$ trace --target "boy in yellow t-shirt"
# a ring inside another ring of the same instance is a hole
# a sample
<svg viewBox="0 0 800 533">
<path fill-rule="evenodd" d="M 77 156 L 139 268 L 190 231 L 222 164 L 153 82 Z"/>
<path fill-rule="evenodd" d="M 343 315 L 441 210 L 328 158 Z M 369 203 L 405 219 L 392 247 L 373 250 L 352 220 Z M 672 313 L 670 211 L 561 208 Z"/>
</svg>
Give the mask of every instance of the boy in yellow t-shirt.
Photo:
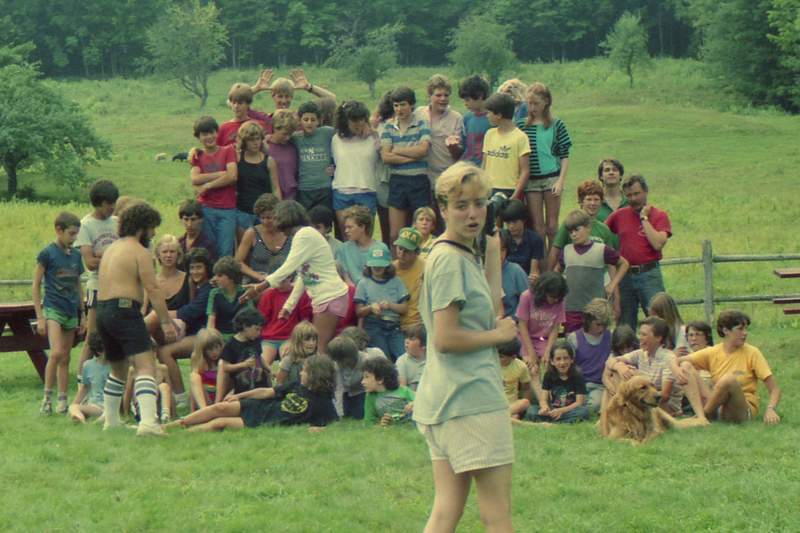
<svg viewBox="0 0 800 533">
<path fill-rule="evenodd" d="M 529 162 L 530 144 L 526 135 L 513 124 L 514 106 L 514 100 L 509 94 L 497 93 L 489 97 L 486 102 L 487 117 L 493 128 L 489 129 L 485 135 L 483 143 L 483 155 L 482 166 L 490 177 L 493 189 L 492 193 L 503 192 L 510 198 L 522 199 L 529 178 L 530 170 Z"/>
<path fill-rule="evenodd" d="M 781 392 L 766 360 L 759 349 L 747 343 L 747 329 L 751 322 L 748 316 L 739 311 L 730 310 L 721 312 L 717 320 L 717 331 L 723 342 L 712 347 L 705 348 L 678 359 L 679 368 L 674 369 L 679 382 L 687 384 L 692 391 L 687 390 L 687 394 L 699 393 L 703 403 L 705 413 L 698 413 L 698 417 L 716 418 L 717 414 L 724 421 L 739 423 L 757 416 L 759 409 L 759 399 L 757 393 L 757 384 L 759 380 L 763 381 L 769 392 L 769 400 L 763 417 L 764 423 L 772 425 L 781 421 L 776 409 L 781 397 Z M 710 372 L 715 386 L 710 391 L 698 375 L 697 370 L 706 370 Z"/>
<path fill-rule="evenodd" d="M 525 363 L 518 357 L 521 347 L 520 343 L 516 338 L 497 347 L 498 351 L 505 394 L 509 405 L 509 413 L 514 418 L 520 418 L 531 405 L 531 376 Z"/>
</svg>

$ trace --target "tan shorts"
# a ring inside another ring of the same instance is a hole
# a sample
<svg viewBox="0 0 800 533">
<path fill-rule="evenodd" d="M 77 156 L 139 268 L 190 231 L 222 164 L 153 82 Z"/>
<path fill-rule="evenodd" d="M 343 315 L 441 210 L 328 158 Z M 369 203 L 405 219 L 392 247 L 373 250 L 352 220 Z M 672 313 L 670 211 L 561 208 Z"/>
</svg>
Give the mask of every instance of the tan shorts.
<svg viewBox="0 0 800 533">
<path fill-rule="evenodd" d="M 549 192 L 558 179 L 559 176 L 553 176 L 551 177 L 535 179 L 530 179 L 527 184 L 525 190 L 526 193 L 535 192 Z"/>
<path fill-rule="evenodd" d="M 455 474 L 509 464 L 514 462 L 513 436 L 510 418 L 507 410 L 503 410 L 454 418 L 435 425 L 417 424 L 418 429 L 425 438 L 429 448 L 432 461 L 447 460 Z"/>
</svg>

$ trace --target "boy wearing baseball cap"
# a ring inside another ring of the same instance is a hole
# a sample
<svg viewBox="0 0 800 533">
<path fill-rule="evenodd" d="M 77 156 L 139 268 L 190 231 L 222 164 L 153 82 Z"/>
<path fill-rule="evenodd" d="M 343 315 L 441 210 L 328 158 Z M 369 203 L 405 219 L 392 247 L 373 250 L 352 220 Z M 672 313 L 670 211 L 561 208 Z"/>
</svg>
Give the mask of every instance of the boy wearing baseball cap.
<svg viewBox="0 0 800 533">
<path fill-rule="evenodd" d="M 396 259 L 393 263 L 397 276 L 404 284 L 409 294 L 408 311 L 402 316 L 400 324 L 402 330 L 406 330 L 411 327 L 422 323 L 418 308 L 419 295 L 425 263 L 419 255 L 423 239 L 421 233 L 412 227 L 405 227 L 399 233 L 399 237 L 394 241 Z"/>
<path fill-rule="evenodd" d="M 388 250 L 377 247 L 370 249 L 362 279 L 358 283 L 353 301 L 356 305 L 356 316 L 363 319 L 363 328 L 369 336 L 369 346 L 379 347 L 393 362 L 405 351 L 403 334 L 400 329 L 401 316 L 407 312 L 409 295 L 403 282 L 396 277 Z"/>
</svg>

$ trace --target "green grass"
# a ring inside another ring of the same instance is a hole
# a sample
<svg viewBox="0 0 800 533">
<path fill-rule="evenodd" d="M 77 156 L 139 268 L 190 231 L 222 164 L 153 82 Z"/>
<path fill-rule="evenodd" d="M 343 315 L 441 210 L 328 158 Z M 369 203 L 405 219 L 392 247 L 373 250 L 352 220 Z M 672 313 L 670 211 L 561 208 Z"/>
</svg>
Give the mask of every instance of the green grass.
<svg viewBox="0 0 800 533">
<path fill-rule="evenodd" d="M 422 529 L 433 496 L 425 443 L 412 428 L 383 431 L 340 422 L 321 435 L 310 435 L 303 429 L 265 429 L 217 435 L 174 435 L 159 441 L 138 441 L 125 430 L 105 435 L 96 426 L 76 427 L 61 417 L 42 419 L 37 414 L 41 385 L 25 354 L 0 354 L 0 451 L 2 476 L 0 526 L 3 530 L 242 530 L 265 526 L 278 531 L 405 531 Z M 702 239 L 712 239 L 716 253 L 798 253 L 797 214 L 800 118 L 746 107 L 712 87 L 697 62 L 660 59 L 628 90 L 627 80 L 600 61 L 520 66 L 519 78 L 545 80 L 553 90 L 555 111 L 569 126 L 574 143 L 562 214 L 573 208 L 575 185 L 593 175 L 599 158 L 611 155 L 624 161 L 628 173 L 641 172 L 651 181 L 651 202 L 669 212 L 675 233 L 665 250 L 666 257 L 699 256 Z M 750 341 L 763 349 L 784 392 L 781 426 L 765 427 L 760 421 L 739 427 L 723 426 L 670 434 L 640 449 L 599 439 L 589 423 L 570 428 L 516 429 L 513 509 L 517 530 L 621 531 L 728 530 L 775 531 L 795 529 L 798 522 L 796 450 L 800 370 L 795 351 L 800 324 L 769 304 L 740 305 L 755 319 Z M 191 122 L 200 114 L 195 102 L 170 82 L 119 80 L 53 82 L 86 107 L 97 129 L 115 145 L 115 159 L 89 171 L 92 176 L 114 179 L 124 193 L 152 200 L 164 215 L 163 232 L 179 233 L 176 205 L 191 192 L 185 164 L 153 161 L 155 153 L 183 151 L 192 145 Z M 36 253 L 52 238 L 51 219 L 63 208 L 82 215 L 89 211 L 85 190 L 65 190 L 36 172 L 21 174 L 21 185 L 32 185 L 48 203 L 17 202 L 2 204 L 0 279 L 29 279 Z M 772 277 L 773 263 L 721 264 L 714 269 L 716 294 L 799 293 L 800 285 Z M 679 298 L 702 296 L 702 271 L 698 266 L 665 267 L 666 287 Z M 350 81 L 344 72 L 309 68 L 310 80 L 331 88 L 340 96 L 370 101 L 365 85 Z M 233 81 L 255 81 L 256 72 L 219 71 L 211 80 L 212 97 L 205 112 L 227 120 L 224 95 Z M 399 69 L 378 84 L 378 93 L 400 84 L 410 84 L 423 101 L 425 79 L 440 68 Z M 461 531 L 480 531 L 474 496 L 462 521 Z M 0 289 L 2 300 L 29 299 L 29 288 Z M 685 319 L 702 317 L 699 305 L 682 308 Z M 255 108 L 272 109 L 268 95 L 257 96 Z M 453 105 L 464 110 L 456 96 Z"/>
</svg>

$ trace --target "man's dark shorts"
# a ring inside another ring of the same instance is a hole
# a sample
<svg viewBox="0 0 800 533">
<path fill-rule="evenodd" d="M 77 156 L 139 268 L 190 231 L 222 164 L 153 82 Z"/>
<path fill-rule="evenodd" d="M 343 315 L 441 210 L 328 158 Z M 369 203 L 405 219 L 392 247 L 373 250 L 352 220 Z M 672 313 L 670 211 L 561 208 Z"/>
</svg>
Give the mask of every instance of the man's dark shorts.
<svg viewBox="0 0 800 533">
<path fill-rule="evenodd" d="M 97 302 L 97 328 L 105 347 L 106 358 L 111 361 L 118 361 L 123 360 L 127 357 L 150 351 L 152 347 L 150 336 L 146 328 L 141 311 L 141 303 L 130 299 L 116 298 Z"/>
<path fill-rule="evenodd" d="M 388 205 L 393 208 L 400 209 L 412 212 L 421 207 L 429 207 L 432 205 L 430 183 L 427 174 L 423 174 L 411 176 L 392 174 L 390 178 L 389 188 Z"/>
</svg>

